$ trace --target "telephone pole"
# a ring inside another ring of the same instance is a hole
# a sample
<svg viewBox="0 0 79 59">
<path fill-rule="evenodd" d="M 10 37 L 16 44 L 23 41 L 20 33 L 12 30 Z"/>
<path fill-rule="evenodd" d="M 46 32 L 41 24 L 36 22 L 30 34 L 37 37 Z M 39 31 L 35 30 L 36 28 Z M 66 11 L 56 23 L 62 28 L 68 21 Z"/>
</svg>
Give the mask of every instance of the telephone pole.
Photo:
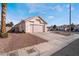
<svg viewBox="0 0 79 59">
<path fill-rule="evenodd" d="M 71 34 L 71 2 L 69 5 L 69 31 Z"/>
</svg>

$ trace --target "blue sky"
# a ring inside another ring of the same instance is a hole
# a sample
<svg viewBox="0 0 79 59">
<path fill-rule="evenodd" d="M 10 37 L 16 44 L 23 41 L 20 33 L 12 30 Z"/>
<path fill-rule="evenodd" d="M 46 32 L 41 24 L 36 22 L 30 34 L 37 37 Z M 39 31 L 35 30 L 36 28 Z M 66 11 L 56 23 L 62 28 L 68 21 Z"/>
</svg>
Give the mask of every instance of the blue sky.
<svg viewBox="0 0 79 59">
<path fill-rule="evenodd" d="M 69 24 L 69 4 L 63 3 L 27 3 L 25 4 L 21 3 L 23 4 L 19 3 L 8 3 L 7 6 L 7 11 L 6 22 L 10 22 L 11 21 L 15 24 L 19 23 L 20 21 L 28 18 L 29 17 L 36 16 L 40 16 L 49 24 L 47 25 L 52 25 L 57 24 L 55 25 Z M 72 4 L 72 9 L 71 7 L 72 13 L 72 23 L 79 24 L 79 4 Z M 0 17 L 1 15 L 1 3 L 0 5 Z M 1 16 L 0 18 L 1 20 Z"/>
</svg>

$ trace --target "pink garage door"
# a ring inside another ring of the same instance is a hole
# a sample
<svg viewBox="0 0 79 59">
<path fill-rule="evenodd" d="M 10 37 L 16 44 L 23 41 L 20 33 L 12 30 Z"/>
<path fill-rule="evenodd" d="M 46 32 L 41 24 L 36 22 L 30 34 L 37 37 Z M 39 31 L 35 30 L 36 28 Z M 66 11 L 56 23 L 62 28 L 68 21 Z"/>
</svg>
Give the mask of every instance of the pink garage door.
<svg viewBox="0 0 79 59">
<path fill-rule="evenodd" d="M 32 28 L 32 32 L 43 32 L 43 27 L 44 29 L 43 25 L 32 25 L 31 28 Z"/>
</svg>

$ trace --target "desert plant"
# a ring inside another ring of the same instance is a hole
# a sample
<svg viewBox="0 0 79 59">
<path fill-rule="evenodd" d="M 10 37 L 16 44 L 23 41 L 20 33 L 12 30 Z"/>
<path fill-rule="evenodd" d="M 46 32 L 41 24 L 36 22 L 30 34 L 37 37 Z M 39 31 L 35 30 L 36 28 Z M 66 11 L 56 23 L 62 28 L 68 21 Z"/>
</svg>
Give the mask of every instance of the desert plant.
<svg viewBox="0 0 79 59">
<path fill-rule="evenodd" d="M 14 25 L 13 22 L 9 22 L 11 23 L 7 23 L 6 26 L 8 27 L 12 27 Z"/>
<path fill-rule="evenodd" d="M 3 38 L 7 38 L 8 37 L 8 33 L 0 33 L 0 37 Z"/>
</svg>

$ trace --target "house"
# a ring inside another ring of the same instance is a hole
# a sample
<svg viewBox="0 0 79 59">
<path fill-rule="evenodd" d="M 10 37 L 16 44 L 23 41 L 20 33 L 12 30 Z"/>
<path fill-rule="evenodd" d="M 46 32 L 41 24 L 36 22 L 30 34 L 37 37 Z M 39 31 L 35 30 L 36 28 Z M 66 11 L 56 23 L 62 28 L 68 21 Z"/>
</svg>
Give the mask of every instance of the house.
<svg viewBox="0 0 79 59">
<path fill-rule="evenodd" d="M 14 32 L 30 32 L 28 33 L 37 32 L 47 32 L 47 22 L 46 22 L 39 16 L 34 16 L 36 17 L 31 17 L 22 21 L 19 23 L 15 25 L 13 29 L 14 29 Z"/>
<path fill-rule="evenodd" d="M 74 26 L 74 31 L 79 32 L 79 24 L 78 24 Z"/>
<path fill-rule="evenodd" d="M 13 24 L 11 24 L 11 22 L 10 23 L 6 23 L 6 32 L 9 32 L 12 29 Z M 0 32 L 1 32 L 1 23 L 0 23 Z M 1 22 L 1 21 L 0 21 Z"/>
</svg>

